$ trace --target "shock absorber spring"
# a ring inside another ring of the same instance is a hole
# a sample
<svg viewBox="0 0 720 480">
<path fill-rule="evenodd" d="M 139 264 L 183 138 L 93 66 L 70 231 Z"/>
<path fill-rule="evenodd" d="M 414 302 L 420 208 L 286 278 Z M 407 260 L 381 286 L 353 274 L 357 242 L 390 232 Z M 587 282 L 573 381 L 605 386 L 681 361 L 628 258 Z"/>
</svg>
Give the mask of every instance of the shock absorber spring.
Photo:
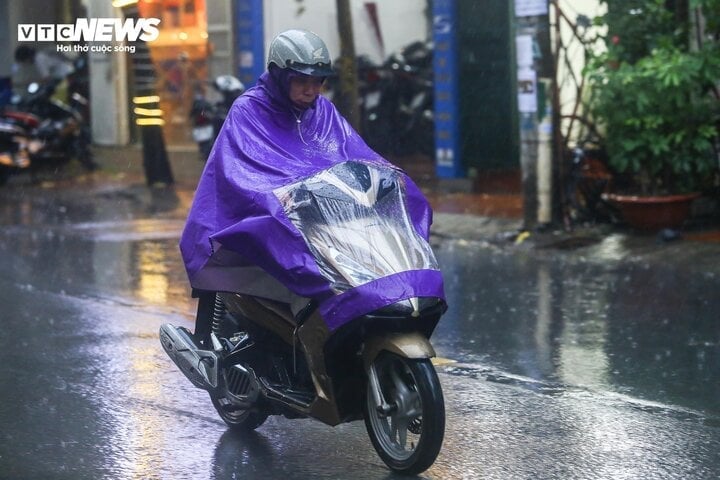
<svg viewBox="0 0 720 480">
<path fill-rule="evenodd" d="M 212 332 L 219 336 L 222 319 L 226 312 L 226 308 L 219 295 L 216 292 L 212 318 Z"/>
</svg>

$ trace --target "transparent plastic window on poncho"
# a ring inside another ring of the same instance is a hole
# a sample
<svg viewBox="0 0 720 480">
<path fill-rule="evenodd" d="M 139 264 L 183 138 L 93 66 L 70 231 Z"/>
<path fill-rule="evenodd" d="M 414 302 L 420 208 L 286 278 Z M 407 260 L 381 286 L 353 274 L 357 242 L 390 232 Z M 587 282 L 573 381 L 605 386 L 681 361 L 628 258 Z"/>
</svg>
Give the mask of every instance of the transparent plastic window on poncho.
<svg viewBox="0 0 720 480">
<path fill-rule="evenodd" d="M 337 165 L 296 183 L 274 190 L 288 218 L 300 232 L 313 255 L 322 275 L 331 282 L 331 288 L 337 294 L 380 278 L 407 271 L 426 269 L 438 270 L 438 265 L 428 242 L 417 233 L 410 219 L 406 204 L 405 187 L 401 174 L 391 168 L 349 161 Z"/>
</svg>

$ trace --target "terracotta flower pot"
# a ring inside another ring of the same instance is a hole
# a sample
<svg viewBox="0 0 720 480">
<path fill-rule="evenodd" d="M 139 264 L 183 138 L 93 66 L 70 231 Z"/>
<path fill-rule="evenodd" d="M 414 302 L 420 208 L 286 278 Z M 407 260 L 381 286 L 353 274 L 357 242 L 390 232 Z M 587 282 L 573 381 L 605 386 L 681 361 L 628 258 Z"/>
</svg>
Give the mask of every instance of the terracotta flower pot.
<svg viewBox="0 0 720 480">
<path fill-rule="evenodd" d="M 699 197 L 699 193 L 658 196 L 643 196 L 604 194 L 602 198 L 618 208 L 623 220 L 630 226 L 637 229 L 648 231 L 656 231 L 665 228 L 679 229 L 690 216 L 692 202 Z"/>
</svg>

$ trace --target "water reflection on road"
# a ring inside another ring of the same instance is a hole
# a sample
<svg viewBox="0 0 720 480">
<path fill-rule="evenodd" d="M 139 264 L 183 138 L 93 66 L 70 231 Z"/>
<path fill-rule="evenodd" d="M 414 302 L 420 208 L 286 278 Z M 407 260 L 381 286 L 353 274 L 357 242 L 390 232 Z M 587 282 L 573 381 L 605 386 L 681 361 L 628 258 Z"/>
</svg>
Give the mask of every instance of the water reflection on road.
<svg viewBox="0 0 720 480">
<path fill-rule="evenodd" d="M 438 328 L 436 342 L 443 354 L 467 362 L 478 362 L 507 373 L 539 380 L 559 388 L 574 387 L 608 391 L 638 399 L 719 414 L 720 410 L 720 387 L 716 380 L 720 375 L 720 328 L 717 323 L 717 313 L 720 309 L 720 279 L 670 266 L 654 266 L 629 262 L 589 262 L 571 254 L 552 254 L 541 257 L 533 252 L 493 249 L 466 242 L 446 242 L 436 250 L 446 277 L 446 290 L 451 308 Z"/>
<path fill-rule="evenodd" d="M 168 189 L 146 189 L 141 186 L 135 191 L 112 188 L 96 191 L 83 202 L 61 190 L 53 190 L 25 195 L 14 191 L 12 201 L 1 202 L 0 221 L 3 225 L 0 247 L 15 254 L 6 258 L 18 276 L 17 280 L 51 290 L 85 295 L 91 294 L 170 307 L 177 311 L 192 312 L 193 304 L 180 259 L 177 242 L 184 223 L 184 216 L 192 198 L 191 192 Z"/>
</svg>

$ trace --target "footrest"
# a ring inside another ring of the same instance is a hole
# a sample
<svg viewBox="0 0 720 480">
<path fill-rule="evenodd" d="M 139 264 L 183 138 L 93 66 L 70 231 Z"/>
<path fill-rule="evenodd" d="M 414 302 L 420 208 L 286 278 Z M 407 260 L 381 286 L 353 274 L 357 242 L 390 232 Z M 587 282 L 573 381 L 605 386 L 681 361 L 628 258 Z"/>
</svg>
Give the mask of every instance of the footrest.
<svg viewBox="0 0 720 480">
<path fill-rule="evenodd" d="M 288 403 L 292 403 L 300 407 L 309 408 L 316 396 L 314 392 L 293 389 L 285 386 L 272 383 L 265 378 L 259 378 L 260 382 L 265 390 L 267 391 L 269 397 L 284 401 Z"/>
</svg>

